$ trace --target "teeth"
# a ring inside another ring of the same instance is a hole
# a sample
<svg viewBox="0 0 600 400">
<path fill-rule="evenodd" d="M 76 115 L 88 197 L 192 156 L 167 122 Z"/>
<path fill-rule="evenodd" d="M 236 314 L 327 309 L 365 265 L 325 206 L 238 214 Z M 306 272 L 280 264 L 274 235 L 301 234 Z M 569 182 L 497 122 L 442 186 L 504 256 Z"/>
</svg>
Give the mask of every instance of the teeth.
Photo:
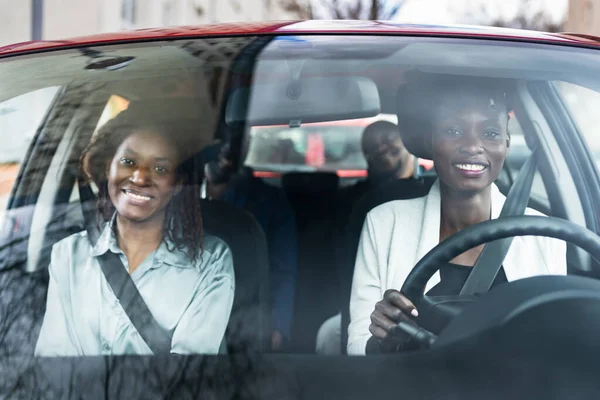
<svg viewBox="0 0 600 400">
<path fill-rule="evenodd" d="M 456 164 L 455 166 L 460 169 L 462 170 L 471 171 L 481 171 L 486 168 L 484 165 L 476 164 Z"/>
<path fill-rule="evenodd" d="M 138 195 L 131 192 L 126 192 L 128 196 L 132 197 L 133 198 L 138 200 L 142 200 L 149 201 L 151 198 L 148 196 Z"/>
</svg>

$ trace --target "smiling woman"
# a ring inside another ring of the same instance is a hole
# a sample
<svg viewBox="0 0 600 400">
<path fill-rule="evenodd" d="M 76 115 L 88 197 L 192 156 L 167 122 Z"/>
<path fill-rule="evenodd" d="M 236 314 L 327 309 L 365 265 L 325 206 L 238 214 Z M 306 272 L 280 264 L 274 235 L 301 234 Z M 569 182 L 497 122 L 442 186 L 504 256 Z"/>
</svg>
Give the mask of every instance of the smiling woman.
<svg viewBox="0 0 600 400">
<path fill-rule="evenodd" d="M 441 181 L 446 187 L 454 187 L 460 191 L 477 191 L 490 186 L 500 174 L 510 145 L 510 136 L 508 131 L 509 107 L 505 88 L 491 85 L 483 86 L 477 82 L 454 82 L 454 86 L 444 90 L 438 100 L 437 110 L 434 111 L 434 123 L 431 129 L 433 159 L 441 164 L 435 168 Z"/>
<path fill-rule="evenodd" d="M 357 254 L 350 307 L 351 318 L 348 351 L 353 354 L 389 352 L 416 348 L 417 344 L 397 329 L 398 322 L 404 322 L 416 326 L 415 318 L 420 314 L 411 301 L 396 289 L 401 287 L 416 261 L 445 239 L 468 227 L 491 219 L 498 218 L 506 199 L 494 184 L 502 169 L 510 147 L 510 136 L 508 130 L 511 85 L 507 82 L 489 79 L 438 76 L 429 74 L 416 79 L 398 92 L 398 120 L 408 149 L 418 156 L 433 160 L 438 179 L 427 196 L 415 199 L 392 201 L 372 210 L 365 221 Z M 534 237 L 524 237 L 514 242 L 493 285 L 537 275 L 566 275 L 566 247 L 564 243 L 553 239 Z M 441 267 L 427 285 L 428 294 L 440 296 L 457 295 L 467 280 L 484 247 L 478 246 L 463 253 Z M 541 215 L 536 211 L 527 209 L 527 215 Z M 414 227 L 420 227 L 415 233 Z"/>
<path fill-rule="evenodd" d="M 85 151 L 81 159 L 82 170 L 98 187 L 98 210 L 103 230 L 96 244 L 92 246 L 85 232 L 75 234 L 57 243 L 52 251 L 47 309 L 36 350 L 37 355 L 151 354 L 153 350 L 142 338 L 128 317 L 99 268 L 99 258 L 108 252 L 117 254 L 158 324 L 167 332 L 172 332 L 171 353 L 217 353 L 220 349 L 233 303 L 234 285 L 233 265 L 230 250 L 224 242 L 210 235 L 203 237 L 198 182 L 193 165 L 189 166 L 186 141 L 171 128 L 132 106 L 105 125 Z"/>
</svg>

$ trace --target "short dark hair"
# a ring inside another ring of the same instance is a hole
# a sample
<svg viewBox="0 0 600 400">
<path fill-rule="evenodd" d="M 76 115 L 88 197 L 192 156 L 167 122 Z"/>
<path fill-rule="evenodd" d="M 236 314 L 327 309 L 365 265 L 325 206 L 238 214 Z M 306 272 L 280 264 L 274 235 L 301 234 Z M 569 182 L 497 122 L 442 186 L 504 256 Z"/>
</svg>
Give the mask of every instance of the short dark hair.
<svg viewBox="0 0 600 400">
<path fill-rule="evenodd" d="M 397 125 L 391 122 L 384 120 L 379 120 L 372 123 L 365 128 L 362 134 L 361 143 L 362 149 L 364 153 L 365 145 L 367 140 L 374 135 L 378 134 L 387 133 L 396 133 L 400 139 L 400 137 Z"/>
<path fill-rule="evenodd" d="M 431 134 L 435 119 L 442 107 L 448 104 L 455 106 L 472 101 L 473 96 L 485 96 L 490 105 L 509 118 L 509 113 L 512 109 L 513 97 L 513 87 L 511 81 L 504 79 L 496 79 L 480 77 L 433 74 L 413 74 L 408 82 L 399 89 L 397 97 L 397 115 L 400 134 L 407 149 L 412 153 L 422 158 L 431 159 L 430 151 L 424 145 L 426 135 Z"/>
<path fill-rule="evenodd" d="M 196 165 L 199 159 L 189 152 L 189 141 L 184 137 L 179 137 L 172 127 L 156 118 L 130 107 L 104 125 L 84 151 L 80 160 L 80 167 L 83 173 L 96 184 L 99 190 L 97 208 L 99 220 L 103 224 L 113 216 L 115 209 L 109 196 L 107 170 L 108 166 L 120 145 L 135 131 L 146 130 L 158 134 L 170 143 L 174 145 L 182 161 L 176 169 L 176 179 L 182 190 L 170 201 L 166 208 L 164 230 L 164 238 L 170 240 L 178 250 L 185 250 L 192 261 L 196 261 L 201 254 L 203 235 L 200 202 L 201 169 Z"/>
</svg>

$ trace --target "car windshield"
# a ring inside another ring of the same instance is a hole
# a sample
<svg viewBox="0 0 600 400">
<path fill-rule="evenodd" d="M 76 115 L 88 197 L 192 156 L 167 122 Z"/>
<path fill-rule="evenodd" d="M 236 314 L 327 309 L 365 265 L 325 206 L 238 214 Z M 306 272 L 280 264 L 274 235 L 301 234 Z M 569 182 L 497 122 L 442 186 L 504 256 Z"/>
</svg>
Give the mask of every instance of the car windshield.
<svg viewBox="0 0 600 400">
<path fill-rule="evenodd" d="M 246 35 L 98 45 L 3 57 L 0 66 L 0 359 L 17 356 L 26 361 L 72 357 L 79 359 L 108 356 L 277 354 L 310 356 L 316 366 L 329 356 L 365 355 L 409 352 L 417 357 L 433 343 L 453 343 L 449 331 L 463 338 L 478 327 L 458 303 L 428 320 L 427 307 L 434 297 L 483 293 L 480 305 L 492 294 L 512 291 L 523 278 L 566 275 L 597 276 L 600 266 L 579 243 L 563 242 L 563 225 L 593 234 L 599 227 L 600 107 L 600 52 L 594 49 L 557 44 L 478 38 L 315 34 L 311 35 Z M 485 227 L 504 218 L 522 218 L 498 231 Z M 508 242 L 500 240 L 503 229 L 520 236 Z"/>
</svg>

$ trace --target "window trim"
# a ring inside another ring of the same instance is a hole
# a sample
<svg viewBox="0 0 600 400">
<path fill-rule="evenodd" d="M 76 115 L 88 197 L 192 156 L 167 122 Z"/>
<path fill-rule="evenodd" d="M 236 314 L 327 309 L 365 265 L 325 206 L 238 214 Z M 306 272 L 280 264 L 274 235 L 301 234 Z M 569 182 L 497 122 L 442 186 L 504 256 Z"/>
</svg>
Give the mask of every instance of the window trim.
<svg viewBox="0 0 600 400">
<path fill-rule="evenodd" d="M 565 146 L 565 132 L 560 121 L 564 117 L 561 110 L 557 110 L 556 99 L 551 99 L 547 83 L 539 82 L 524 83 L 523 90 L 526 108 L 533 117 L 532 121 L 534 129 L 538 130 L 539 143 L 543 151 L 540 158 L 540 162 L 545 168 L 540 169 L 552 208 L 556 216 L 589 228 L 588 217 L 590 198 L 589 193 L 581 190 L 582 183 L 586 185 L 580 170 L 572 168 L 575 154 Z M 567 259 L 569 267 L 575 265 L 576 269 L 568 272 L 578 273 L 588 273 L 592 271 L 592 262 L 591 256 L 579 248 L 567 243 Z"/>
<path fill-rule="evenodd" d="M 586 141 L 585 136 L 581 131 L 576 119 L 563 99 L 555 83 L 546 83 L 547 95 L 556 109 L 557 118 L 557 122 L 561 124 L 558 138 L 560 146 L 570 153 L 567 162 L 571 170 L 576 171 L 582 181 L 578 189 L 585 193 L 585 198 L 590 200 L 589 207 L 583 207 L 586 214 L 586 227 L 596 233 L 600 235 L 600 211 L 593 205 L 600 204 L 600 169 L 594 156 Z M 580 86 L 600 94 L 598 90 L 588 87 L 566 82 L 571 85 Z M 583 178 L 588 175 L 593 181 Z M 564 132 L 570 132 L 566 136 Z"/>
<path fill-rule="evenodd" d="M 57 106 L 60 102 L 65 93 L 66 89 L 64 86 L 59 86 L 57 91 L 53 99 L 48 105 L 46 112 L 40 122 L 24 156 L 16 178 L 10 193 L 5 212 L 9 210 L 27 205 L 22 202 L 16 200 L 24 197 L 19 195 L 19 189 L 24 178 L 31 168 L 31 164 L 33 164 L 32 155 L 37 147 L 41 138 L 44 136 L 44 130 L 50 121 L 55 118 Z"/>
<path fill-rule="evenodd" d="M 536 86 L 533 96 L 545 106 L 541 110 L 553 133 L 567 170 L 568 174 L 572 179 L 571 181 L 573 192 L 577 194 L 584 220 L 579 223 L 596 233 L 600 232 L 600 223 L 594 204 L 594 197 L 600 198 L 600 181 L 597 170 L 590 151 L 583 143 L 583 138 L 555 87 L 546 81 L 529 85 Z M 573 198 L 572 194 L 564 199 L 568 215 L 573 207 Z"/>
<path fill-rule="evenodd" d="M 104 102 L 98 107 L 99 111 L 95 113 L 95 108 L 87 107 L 83 109 L 74 105 L 83 100 L 80 95 L 78 87 L 66 86 L 62 88 L 60 97 L 56 98 L 51 110 L 44 121 L 40 126 L 30 146 L 21 168 L 19 176 L 25 176 L 37 170 L 45 171 L 41 177 L 24 189 L 22 179 L 15 181 L 13 192 L 9 201 L 10 206 L 7 211 L 13 210 L 18 214 L 22 208 L 33 207 L 32 216 L 25 221 L 17 216 L 17 220 L 6 218 L 4 223 L 24 223 L 28 226 L 21 226 L 20 230 L 26 234 L 26 244 L 24 266 L 24 270 L 29 273 L 37 271 L 43 256 L 44 245 L 48 239 L 49 226 L 48 222 L 56 212 L 56 206 L 61 200 L 58 190 L 72 171 L 68 168 L 70 154 L 79 142 L 78 136 L 80 127 L 86 127 L 85 118 L 95 115 L 99 118 Z M 84 100 L 104 96 L 103 92 L 84 91 Z M 26 190 L 30 195 L 26 197 L 18 196 L 22 190 Z M 43 157 L 37 156 L 40 151 L 44 152 Z M 92 100 L 89 104 L 99 104 Z M 31 234 L 35 229 L 34 239 Z M 74 174 L 71 180 L 75 181 Z"/>
</svg>

